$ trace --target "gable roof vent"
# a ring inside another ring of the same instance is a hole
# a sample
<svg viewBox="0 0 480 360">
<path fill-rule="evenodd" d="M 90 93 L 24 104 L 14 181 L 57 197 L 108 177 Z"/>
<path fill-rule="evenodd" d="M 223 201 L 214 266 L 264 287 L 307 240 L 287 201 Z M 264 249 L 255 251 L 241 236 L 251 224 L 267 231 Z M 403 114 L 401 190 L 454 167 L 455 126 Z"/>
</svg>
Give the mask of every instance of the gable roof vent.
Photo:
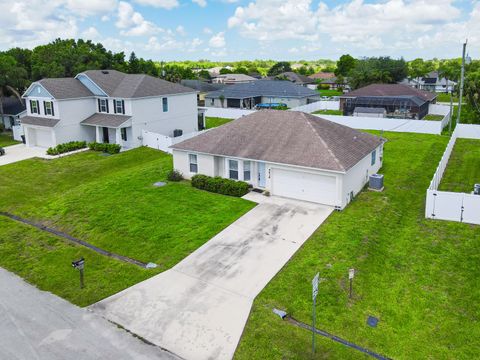
<svg viewBox="0 0 480 360">
<path fill-rule="evenodd" d="M 109 71 L 107 70 L 102 70 L 102 72 L 101 70 L 102 74 L 109 74 Z"/>
</svg>

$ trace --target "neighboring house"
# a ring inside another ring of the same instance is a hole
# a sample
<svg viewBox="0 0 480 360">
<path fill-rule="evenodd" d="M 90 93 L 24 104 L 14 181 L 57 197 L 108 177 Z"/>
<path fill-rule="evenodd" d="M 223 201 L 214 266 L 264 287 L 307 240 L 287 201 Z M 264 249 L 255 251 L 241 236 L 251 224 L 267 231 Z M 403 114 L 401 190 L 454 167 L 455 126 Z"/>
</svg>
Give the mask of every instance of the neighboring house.
<svg viewBox="0 0 480 360">
<path fill-rule="evenodd" d="M 379 108 L 361 107 L 355 107 L 355 108 L 353 112 L 353 116 L 364 117 L 369 117 L 382 118 L 386 117 L 386 112 L 385 108 L 377 107 Z"/>
<path fill-rule="evenodd" d="M 353 115 L 355 108 L 379 108 L 386 111 L 386 117 L 417 119 L 422 119 L 428 112 L 429 104 L 436 102 L 436 95 L 430 92 L 413 88 L 409 86 L 400 84 L 372 84 L 361 88 L 357 89 L 341 96 L 340 99 L 340 110 L 342 110 L 344 115 L 348 116 Z"/>
<path fill-rule="evenodd" d="M 234 84 L 247 83 L 257 80 L 257 79 L 251 76 L 243 74 L 222 74 L 224 75 L 219 75 L 216 77 L 212 79 L 212 83 L 230 85 Z"/>
<path fill-rule="evenodd" d="M 197 91 L 197 103 L 200 107 L 205 105 L 205 95 L 210 92 L 222 89 L 226 85 L 222 84 L 209 83 L 205 81 L 199 80 L 181 80 L 181 85 L 185 86 L 194 90 Z"/>
<path fill-rule="evenodd" d="M 228 70 L 232 70 L 233 68 L 230 66 L 216 66 L 218 67 L 209 68 L 211 69 L 206 69 L 209 73 L 211 77 L 215 77 L 220 75 L 220 71 L 224 68 Z"/>
<path fill-rule="evenodd" d="M 313 74 L 308 77 L 314 80 L 323 80 L 328 79 L 335 78 L 335 74 L 330 72 L 320 72 Z"/>
<path fill-rule="evenodd" d="M 197 114 L 196 92 L 192 89 L 147 75 L 139 74 L 126 74 L 113 70 L 93 70 L 80 73 L 74 78 L 61 78 L 45 79 L 32 83 L 23 96 L 27 105 L 27 115 L 21 119 L 27 146 L 51 147 L 61 143 L 78 140 L 94 141 L 106 143 L 116 143 L 125 148 L 142 146 L 142 130 L 173 136 L 174 130 L 182 130 L 184 134 L 198 130 L 199 121 Z"/>
<path fill-rule="evenodd" d="M 419 89 L 429 91 L 442 93 L 448 93 L 454 91 L 457 84 L 455 81 L 449 80 L 443 77 L 440 77 L 438 71 L 432 71 L 425 76 L 419 79 L 414 78 L 410 79 L 406 78 L 399 83 L 406 85 Z"/>
<path fill-rule="evenodd" d="M 285 72 L 275 76 L 275 79 L 283 80 L 287 80 L 298 85 L 305 86 L 316 83 L 314 82 L 316 81 L 306 76 L 292 72 Z"/>
<path fill-rule="evenodd" d="M 328 121 L 306 113 L 293 111 L 265 110 L 242 117 L 229 123 L 172 146 L 174 163 L 174 168 L 190 179 L 195 173 L 245 181 L 256 188 L 268 191 L 273 195 L 319 203 L 343 209 L 366 184 L 370 175 L 378 172 L 382 165 L 383 149 L 383 140 L 379 137 Z"/>
<path fill-rule="evenodd" d="M 320 100 L 318 92 L 285 80 L 257 80 L 249 83 L 232 85 L 228 86 L 223 89 L 209 93 L 205 97 L 205 105 L 212 107 L 223 107 L 247 109 L 253 109 L 258 104 L 283 103 L 292 108 Z"/>
<path fill-rule="evenodd" d="M 341 81 L 336 77 L 332 77 L 334 78 L 330 78 L 322 80 L 320 81 L 322 82 L 319 83 L 328 85 L 330 90 L 334 90 L 341 89 L 349 90 L 350 88 L 346 79 L 345 79 Z"/>
<path fill-rule="evenodd" d="M 3 125 L 5 129 L 11 129 L 19 123 L 20 118 L 26 115 L 26 108 L 24 102 L 15 97 L 2 97 L 3 109 L 3 119 L 0 118 L 0 120 Z"/>
</svg>

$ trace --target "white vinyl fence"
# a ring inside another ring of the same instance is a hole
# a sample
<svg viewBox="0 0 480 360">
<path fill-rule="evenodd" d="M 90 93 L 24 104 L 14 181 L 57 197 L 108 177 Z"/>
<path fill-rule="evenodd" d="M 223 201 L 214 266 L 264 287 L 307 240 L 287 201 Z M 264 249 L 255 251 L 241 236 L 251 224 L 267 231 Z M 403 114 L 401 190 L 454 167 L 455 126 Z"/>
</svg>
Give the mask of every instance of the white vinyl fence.
<svg viewBox="0 0 480 360">
<path fill-rule="evenodd" d="M 22 141 L 21 135 L 24 135 L 24 133 L 23 129 L 21 125 L 14 125 L 12 128 L 13 135 L 13 139 L 17 141 Z"/>
<path fill-rule="evenodd" d="M 292 111 L 300 111 L 308 113 L 312 113 L 319 110 L 339 110 L 340 106 L 340 102 L 338 101 L 325 101 L 321 100 L 323 101 L 319 101 L 304 105 L 300 106 L 290 109 Z"/>
<path fill-rule="evenodd" d="M 426 218 L 456 221 L 480 225 L 480 195 L 476 195 L 465 193 L 443 191 L 439 191 L 438 188 L 446 168 L 457 138 L 480 139 L 480 125 L 458 124 L 451 137 L 429 186 L 426 196 L 426 205 L 425 214 Z"/>
<path fill-rule="evenodd" d="M 142 129 L 143 146 L 145 146 L 166 152 L 171 154 L 173 150 L 169 148 L 169 147 L 180 142 L 188 139 L 198 135 L 206 131 L 202 131 L 185 134 L 181 136 L 175 137 L 171 137 L 161 134 L 146 131 Z"/>
<path fill-rule="evenodd" d="M 236 119 L 246 115 L 248 115 L 255 112 L 255 110 L 251 110 L 231 108 L 222 108 L 208 107 L 204 107 L 201 109 L 205 109 L 205 116 L 208 117 L 216 117 L 230 119 Z"/>
</svg>

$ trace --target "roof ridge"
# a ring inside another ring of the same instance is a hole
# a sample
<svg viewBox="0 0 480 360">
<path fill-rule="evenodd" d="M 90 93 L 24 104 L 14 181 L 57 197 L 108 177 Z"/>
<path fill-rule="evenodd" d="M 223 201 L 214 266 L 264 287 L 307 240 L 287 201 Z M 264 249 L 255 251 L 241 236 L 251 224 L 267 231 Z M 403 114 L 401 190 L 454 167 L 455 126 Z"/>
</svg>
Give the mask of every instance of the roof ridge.
<svg viewBox="0 0 480 360">
<path fill-rule="evenodd" d="M 313 132 L 319 139 L 333 158 L 335 161 L 343 171 L 346 171 L 345 167 L 343 166 L 337 157 L 331 150 L 328 145 L 322 137 L 317 131 L 317 130 L 310 121 L 314 120 L 313 119 L 309 117 L 306 116 L 307 114 L 303 112 L 300 112 L 303 117 L 305 118 L 307 123 L 313 131 Z M 321 118 L 320 119 L 330 122 L 329 123 L 331 122 L 325 119 Z"/>
</svg>

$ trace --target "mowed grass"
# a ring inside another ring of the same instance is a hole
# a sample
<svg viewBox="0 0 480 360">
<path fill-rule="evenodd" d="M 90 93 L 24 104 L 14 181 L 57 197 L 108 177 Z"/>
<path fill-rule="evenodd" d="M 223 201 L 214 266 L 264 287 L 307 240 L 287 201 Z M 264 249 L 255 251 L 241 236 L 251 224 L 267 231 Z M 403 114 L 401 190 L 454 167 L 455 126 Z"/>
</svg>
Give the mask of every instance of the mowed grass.
<svg viewBox="0 0 480 360">
<path fill-rule="evenodd" d="M 19 144 L 19 142 L 14 140 L 11 132 L 0 132 L 0 147 L 3 147 L 12 145 Z"/>
<path fill-rule="evenodd" d="M 206 128 L 208 129 L 217 127 L 225 124 L 233 120 L 231 119 L 222 118 L 216 117 L 205 117 L 206 124 Z"/>
<path fill-rule="evenodd" d="M 324 90 L 317 89 L 317 92 L 322 96 L 329 96 L 333 97 L 334 96 L 339 96 L 343 95 L 343 91 L 333 90 L 328 89 Z"/>
<path fill-rule="evenodd" d="M 457 139 L 439 187 L 439 190 L 470 193 L 473 189 L 475 183 L 480 183 L 480 140 L 476 139 Z"/>
<path fill-rule="evenodd" d="M 107 283 L 108 289 L 96 292 L 79 303 L 83 305 L 100 299 L 136 282 L 173 266 L 235 220 L 253 207 L 253 203 L 241 199 L 214 194 L 192 188 L 189 182 L 169 183 L 163 187 L 154 187 L 153 182 L 166 181 L 166 174 L 172 167 L 171 155 L 147 148 L 140 148 L 116 155 L 106 157 L 94 152 L 86 152 L 54 160 L 32 159 L 0 167 L 0 211 L 7 211 L 60 230 L 107 250 L 145 262 L 153 262 L 158 265 L 158 269 L 146 271 L 112 260 L 94 256 L 90 262 L 101 259 L 103 264 L 117 263 L 118 267 L 126 266 L 125 272 L 132 273 L 131 279 L 115 284 L 115 278 L 110 279 L 110 269 L 103 269 L 108 276 L 103 278 L 100 271 L 90 279 L 92 290 Z M 18 261 L 22 263 L 30 258 L 42 257 L 42 246 L 26 247 L 18 255 Z M 17 241 L 7 234 L 11 226 L 0 227 L 0 237 L 7 248 Z M 75 256 L 60 256 L 54 251 L 54 265 L 61 268 L 66 262 L 69 266 Z M 14 258 L 9 263 L 0 251 L 0 265 L 18 272 Z M 61 282 L 50 284 L 46 289 L 63 296 Z M 33 231 L 25 235 L 23 242 L 35 244 L 37 238 Z M 68 247 L 68 253 L 77 254 L 79 249 Z M 65 249 L 65 242 L 56 240 L 60 249 Z M 40 267 L 39 271 L 47 270 Z M 77 303 L 75 299 L 67 298 Z"/>
<path fill-rule="evenodd" d="M 283 309 L 296 319 L 310 324 L 312 311 L 311 280 L 317 271 L 325 281 L 320 284 L 317 302 L 317 327 L 393 359 L 474 359 L 480 352 L 480 284 L 478 278 L 480 271 L 480 227 L 459 223 L 424 219 L 425 192 L 448 141 L 447 137 L 432 135 L 389 133 L 382 134 L 389 140 L 385 145 L 384 164 L 381 173 L 385 174 L 385 189 L 382 193 L 363 191 L 344 211 L 333 213 L 267 286 L 256 299 L 235 356 L 237 359 L 363 359 L 366 355 L 317 335 L 316 355 L 311 354 L 311 332 L 296 327 L 282 320 L 272 312 L 273 308 Z M 353 300 L 348 299 L 348 268 L 356 268 Z M 376 329 L 365 324 L 369 314 L 381 319 Z"/>
<path fill-rule="evenodd" d="M 324 109 L 326 110 L 318 110 L 312 113 L 312 114 L 316 114 L 333 115 L 343 115 L 343 112 L 340 110 L 330 110 Z"/>
<path fill-rule="evenodd" d="M 428 114 L 422 119 L 424 120 L 435 121 L 439 121 L 443 120 L 444 116 L 443 115 L 433 114 Z"/>
</svg>

